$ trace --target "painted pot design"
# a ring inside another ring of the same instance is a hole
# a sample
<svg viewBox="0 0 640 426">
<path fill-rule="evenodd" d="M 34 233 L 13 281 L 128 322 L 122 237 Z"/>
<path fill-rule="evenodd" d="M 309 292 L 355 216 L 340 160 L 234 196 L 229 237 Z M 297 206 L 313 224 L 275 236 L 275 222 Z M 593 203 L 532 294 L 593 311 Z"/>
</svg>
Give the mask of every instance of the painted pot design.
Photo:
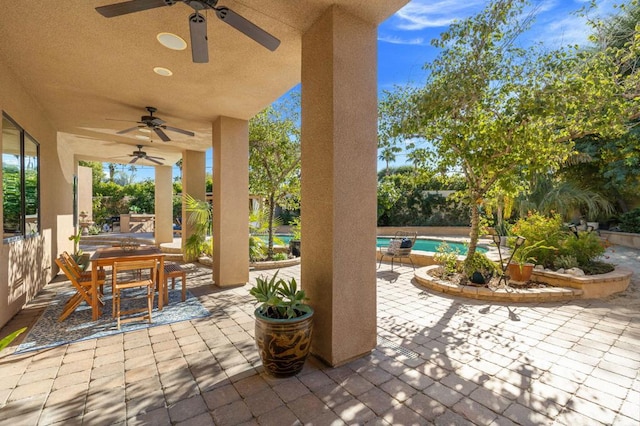
<svg viewBox="0 0 640 426">
<path fill-rule="evenodd" d="M 256 309 L 255 314 L 255 338 L 263 365 L 266 372 L 275 377 L 288 377 L 298 374 L 302 369 L 309 354 L 313 328 L 313 309 L 308 307 L 309 311 L 300 317 L 289 319 L 272 319 L 263 315 Z"/>
</svg>

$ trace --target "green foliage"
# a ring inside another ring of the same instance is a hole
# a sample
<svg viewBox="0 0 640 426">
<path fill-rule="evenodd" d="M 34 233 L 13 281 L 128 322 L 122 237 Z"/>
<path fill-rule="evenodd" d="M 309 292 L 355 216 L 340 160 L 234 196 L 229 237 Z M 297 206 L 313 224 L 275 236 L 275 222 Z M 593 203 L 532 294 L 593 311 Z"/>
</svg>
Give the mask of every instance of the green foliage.
<svg viewBox="0 0 640 426">
<path fill-rule="evenodd" d="M 442 267 L 444 277 L 445 276 L 451 276 L 459 271 L 458 262 L 459 250 L 456 248 L 455 250 L 450 248 L 449 244 L 443 241 L 443 242 L 439 244 L 434 255 L 434 261 Z"/>
<path fill-rule="evenodd" d="M 549 259 L 548 262 L 553 262 L 555 259 L 556 248 L 552 246 L 546 246 L 543 241 L 537 241 L 534 243 L 526 243 L 522 246 L 518 248 L 512 248 L 514 251 L 512 259 L 512 263 L 516 263 L 521 266 L 527 263 L 540 264 L 544 264 L 541 259 Z"/>
<path fill-rule="evenodd" d="M 562 218 L 557 214 L 546 216 L 536 212 L 534 213 L 530 212 L 528 215 L 516 221 L 511 228 L 511 233 L 526 238 L 525 245 L 517 250 L 516 254 L 520 259 L 524 256 L 535 259 L 536 263 L 549 267 L 553 266 L 553 261 L 556 255 L 555 249 L 561 247 L 563 240 L 567 237 L 567 233 L 563 229 Z M 534 245 L 534 248 L 526 248 Z"/>
<path fill-rule="evenodd" d="M 537 46 L 523 49 L 515 40 L 528 29 L 533 17 L 524 12 L 525 0 L 494 0 L 476 16 L 453 23 L 433 44 L 441 49 L 438 57 L 426 66 L 428 78 L 422 89 L 405 88 L 404 110 L 398 131 L 408 138 L 419 138 L 426 142 L 416 146 L 417 158 L 436 159 L 439 170 L 462 170 L 467 181 L 467 202 L 471 210 L 470 255 L 474 253 L 479 235 L 479 209 L 486 195 L 496 186 L 506 195 L 514 196 L 526 189 L 527 177 L 556 170 L 573 151 L 573 141 L 588 134 L 598 134 L 608 137 L 623 134 L 627 129 L 627 120 L 637 112 L 639 99 L 633 95 L 638 83 L 636 74 L 622 77 L 615 72 L 619 65 L 638 49 L 640 38 L 636 37 L 620 51 L 582 50 L 574 47 L 552 51 Z"/>
<path fill-rule="evenodd" d="M 0 351 L 1 351 L 6 347 L 21 334 L 27 330 L 27 326 L 17 330 L 8 335 L 1 339 L 0 340 Z"/>
<path fill-rule="evenodd" d="M 470 278 L 475 271 L 480 272 L 483 276 L 487 276 L 496 272 L 500 270 L 497 264 L 489 259 L 484 253 L 476 252 L 465 262 L 464 267 L 466 275 Z"/>
<path fill-rule="evenodd" d="M 585 273 L 587 275 L 594 275 L 603 274 L 611 272 L 615 269 L 614 265 L 608 263 L 597 261 L 592 261 L 580 267 Z"/>
<path fill-rule="evenodd" d="M 250 291 L 250 293 L 260 305 L 258 308 L 260 313 L 270 318 L 276 319 L 295 318 L 304 315 L 308 310 L 308 306 L 304 303 L 307 299 L 304 290 L 297 288 L 297 284 L 295 279 L 291 278 L 288 282 L 281 278 L 277 278 L 278 272 L 269 279 L 262 276 L 256 278 L 256 284 Z"/>
<path fill-rule="evenodd" d="M 213 250 L 212 243 L 214 242 L 206 237 L 212 234 L 212 209 L 210 204 L 205 201 L 196 199 L 189 194 L 183 195 L 188 215 L 188 223 L 191 225 L 192 233 L 185 242 L 185 260 L 189 261 L 194 259 L 203 254 L 211 255 Z"/>
<path fill-rule="evenodd" d="M 287 254 L 285 253 L 276 253 L 275 255 L 274 253 L 273 260 L 276 261 L 287 260 L 288 258 Z"/>
<path fill-rule="evenodd" d="M 634 233 L 640 233 L 640 207 L 625 213 L 620 216 L 620 227 L 621 231 L 625 232 Z"/>
<path fill-rule="evenodd" d="M 599 257 L 603 255 L 605 251 L 605 247 L 600 238 L 596 233 L 588 232 L 579 232 L 578 237 L 570 236 L 564 240 L 560 250 L 560 254 L 565 255 L 570 255 L 575 257 L 579 266 L 582 267 L 590 263 Z"/>
<path fill-rule="evenodd" d="M 292 219 L 291 224 L 292 239 L 295 240 L 301 240 L 301 217 L 299 216 Z"/>
<path fill-rule="evenodd" d="M 277 206 L 292 210 L 299 208 L 300 186 L 300 132 L 298 127 L 299 101 L 298 97 L 294 97 L 273 107 L 269 107 L 259 113 L 249 121 L 249 187 L 252 194 L 263 196 L 263 201 L 268 213 L 268 229 L 267 258 L 271 259 L 274 254 L 273 248 L 274 242 L 274 228 L 277 226 L 275 212 Z"/>
<path fill-rule="evenodd" d="M 573 268 L 578 267 L 578 262 L 576 256 L 565 254 L 567 255 L 560 255 L 554 259 L 553 265 L 555 269 L 569 269 Z"/>
<path fill-rule="evenodd" d="M 74 252 L 73 254 L 76 261 L 82 256 L 83 252 L 79 247 L 79 245 L 82 235 L 81 230 L 79 230 L 76 234 L 69 236 L 68 239 L 73 242 L 74 246 Z"/>
<path fill-rule="evenodd" d="M 460 180 L 452 177 L 444 178 L 427 170 L 414 170 L 410 173 L 404 172 L 390 174 L 382 177 L 378 184 L 378 225 L 383 226 L 440 226 L 444 225 L 453 226 L 460 225 L 464 226 L 469 224 L 469 211 L 467 206 L 452 197 L 444 197 L 435 191 L 460 188 Z"/>
</svg>

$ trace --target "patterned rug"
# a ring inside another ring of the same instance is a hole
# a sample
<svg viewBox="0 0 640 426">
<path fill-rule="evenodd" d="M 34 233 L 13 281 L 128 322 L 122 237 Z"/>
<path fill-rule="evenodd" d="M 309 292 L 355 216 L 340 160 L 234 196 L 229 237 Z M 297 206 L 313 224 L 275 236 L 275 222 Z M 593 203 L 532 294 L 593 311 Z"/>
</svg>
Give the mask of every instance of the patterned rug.
<svg viewBox="0 0 640 426">
<path fill-rule="evenodd" d="M 71 290 L 58 292 L 57 296 L 53 299 L 14 353 L 16 354 L 53 347 L 74 342 L 117 334 L 145 328 L 209 316 L 210 312 L 188 291 L 186 300 L 182 303 L 180 286 L 178 282 L 174 290 L 169 289 L 169 304 L 164 306 L 162 311 L 157 310 L 157 294 L 154 300 L 154 308 L 152 312 L 152 324 L 145 320 L 121 324 L 121 329 L 117 330 L 117 322 L 112 316 L 112 300 L 110 291 L 105 284 L 104 304 L 100 318 L 96 321 L 92 321 L 91 308 L 84 302 L 68 317 L 62 322 L 57 322 L 66 300 L 74 294 Z M 122 310 L 146 306 L 146 299 L 141 299 L 130 301 L 123 299 Z"/>
</svg>

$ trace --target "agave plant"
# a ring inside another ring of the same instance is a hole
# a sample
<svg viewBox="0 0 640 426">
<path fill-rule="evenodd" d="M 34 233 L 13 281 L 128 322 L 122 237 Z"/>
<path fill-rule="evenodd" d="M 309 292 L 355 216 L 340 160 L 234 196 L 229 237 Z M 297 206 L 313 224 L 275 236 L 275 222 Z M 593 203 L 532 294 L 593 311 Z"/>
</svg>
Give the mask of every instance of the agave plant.
<svg viewBox="0 0 640 426">
<path fill-rule="evenodd" d="M 250 293 L 260 305 L 258 309 L 261 314 L 272 319 L 287 319 L 295 318 L 304 314 L 309 311 L 308 305 L 304 303 L 307 299 L 304 290 L 298 288 L 295 278 L 291 278 L 288 282 L 281 278 L 277 277 L 279 271 L 269 279 L 261 276 L 256 279 L 256 284 L 250 291 Z"/>
</svg>

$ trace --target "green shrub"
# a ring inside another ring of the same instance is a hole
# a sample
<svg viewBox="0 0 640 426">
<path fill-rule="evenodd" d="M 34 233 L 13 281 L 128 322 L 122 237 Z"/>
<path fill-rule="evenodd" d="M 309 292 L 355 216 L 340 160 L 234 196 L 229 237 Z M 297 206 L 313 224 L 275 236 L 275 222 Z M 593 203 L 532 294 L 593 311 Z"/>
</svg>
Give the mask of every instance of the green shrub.
<svg viewBox="0 0 640 426">
<path fill-rule="evenodd" d="M 466 262 L 466 268 L 465 272 L 469 279 L 474 272 L 480 272 L 484 276 L 497 272 L 499 269 L 497 264 L 489 259 L 484 253 L 475 252 L 471 258 L 471 259 Z"/>
<path fill-rule="evenodd" d="M 560 255 L 566 255 L 573 256 L 576 258 L 579 268 L 587 265 L 605 252 L 605 246 L 598 235 L 596 233 L 588 232 L 580 232 L 577 238 L 573 236 L 570 236 L 564 240 L 560 250 Z"/>
<path fill-rule="evenodd" d="M 273 257 L 274 262 L 275 261 L 279 261 L 288 259 L 288 257 L 286 253 L 275 253 Z"/>
<path fill-rule="evenodd" d="M 458 263 L 457 259 L 459 255 L 459 250 L 457 249 L 453 250 L 446 242 L 441 242 L 443 243 L 439 244 L 434 255 L 434 261 L 442 267 L 444 276 L 449 276 L 455 274 L 458 270 Z"/>
<path fill-rule="evenodd" d="M 604 274 L 613 271 L 616 267 L 613 265 L 608 263 L 597 261 L 592 261 L 587 264 L 582 266 L 581 268 L 585 273 L 587 275 L 591 275 Z"/>
<path fill-rule="evenodd" d="M 620 228 L 623 232 L 636 233 L 640 233 L 640 207 L 625 213 L 620 216 Z"/>
<path fill-rule="evenodd" d="M 557 269 L 568 269 L 578 267 L 578 262 L 575 256 L 566 254 L 568 255 L 559 255 L 554 261 L 554 267 L 557 271 Z"/>
<path fill-rule="evenodd" d="M 532 251 L 529 255 L 536 259 L 536 263 L 549 267 L 553 266 L 553 262 L 557 254 L 557 249 L 562 245 L 562 241 L 567 238 L 567 233 L 563 229 L 563 225 L 561 217 L 557 214 L 548 217 L 538 213 L 529 213 L 526 217 L 519 219 L 511 228 L 511 233 L 526 238 L 526 245 L 529 246 L 539 243 L 539 249 Z"/>
</svg>

